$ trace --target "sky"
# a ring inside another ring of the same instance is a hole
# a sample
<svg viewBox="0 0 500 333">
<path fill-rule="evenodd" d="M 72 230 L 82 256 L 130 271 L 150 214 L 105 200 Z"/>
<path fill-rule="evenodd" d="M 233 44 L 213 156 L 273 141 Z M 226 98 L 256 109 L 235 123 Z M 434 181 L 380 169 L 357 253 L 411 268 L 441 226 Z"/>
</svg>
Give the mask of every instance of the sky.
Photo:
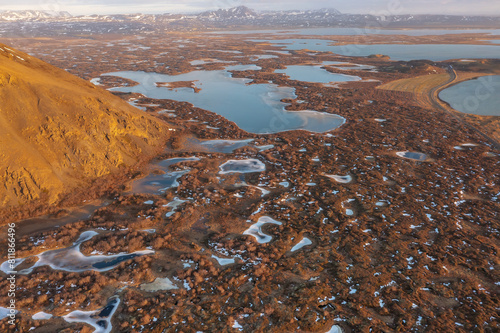
<svg viewBox="0 0 500 333">
<path fill-rule="evenodd" d="M 258 11 L 269 10 L 309 9 L 334 8 L 344 13 L 356 13 L 380 15 L 399 14 L 438 14 L 461 15 L 485 15 L 500 16 L 500 1 L 496 0 L 311 0 L 307 1 L 301 0 L 211 0 L 184 0 L 180 1 L 162 0 L 20 0 L 6 4 L 2 4 L 3 0 L 0 3 L 0 10 L 34 10 L 57 11 L 67 11 L 73 15 L 136 13 L 195 13 L 209 10 L 234 7 L 243 5 Z"/>
</svg>

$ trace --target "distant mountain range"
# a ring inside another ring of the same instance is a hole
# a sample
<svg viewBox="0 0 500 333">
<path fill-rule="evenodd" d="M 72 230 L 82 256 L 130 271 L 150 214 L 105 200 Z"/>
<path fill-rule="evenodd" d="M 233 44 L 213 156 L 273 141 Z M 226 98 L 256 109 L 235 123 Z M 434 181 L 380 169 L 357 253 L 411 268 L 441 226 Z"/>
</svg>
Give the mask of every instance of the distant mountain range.
<svg viewBox="0 0 500 333">
<path fill-rule="evenodd" d="M 244 6 L 203 12 L 198 14 L 132 14 L 71 16 L 68 12 L 24 11 L 8 11 L 0 12 L 0 23 L 4 28 L 7 23 L 24 24 L 35 24 L 35 26 L 22 26 L 20 33 L 29 34 L 42 34 L 51 30 L 43 24 L 52 24 L 68 33 L 75 33 L 81 31 L 96 33 L 108 32 L 131 33 L 139 31 L 153 31 L 176 30 L 185 31 L 200 30 L 259 28 L 293 28 L 316 27 L 364 27 L 368 26 L 383 27 L 448 27 L 479 27 L 500 28 L 500 17 L 437 15 L 403 15 L 381 16 L 358 14 L 344 14 L 335 9 L 274 11 L 258 12 Z M 14 33 L 14 30 L 7 28 L 4 32 Z"/>
<path fill-rule="evenodd" d="M 51 12 L 47 11 L 27 10 L 22 11 L 6 11 L 0 12 L 0 21 L 31 21 L 54 20 L 67 19 L 72 17 L 71 13 L 65 12 Z"/>
</svg>

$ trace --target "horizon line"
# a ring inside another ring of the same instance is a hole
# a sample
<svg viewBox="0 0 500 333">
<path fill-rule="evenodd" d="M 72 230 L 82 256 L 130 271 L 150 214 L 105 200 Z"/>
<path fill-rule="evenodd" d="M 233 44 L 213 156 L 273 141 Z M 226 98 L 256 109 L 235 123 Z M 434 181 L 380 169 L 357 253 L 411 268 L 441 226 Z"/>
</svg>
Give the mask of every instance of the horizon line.
<svg viewBox="0 0 500 333">
<path fill-rule="evenodd" d="M 473 17 L 500 17 L 500 15 L 482 14 L 473 14 L 469 15 L 463 14 L 450 14 L 426 13 L 404 12 L 396 14 L 385 15 L 381 14 L 365 12 L 366 13 L 354 13 L 342 12 L 333 7 L 326 7 L 314 9 L 285 9 L 263 10 L 258 10 L 244 5 L 239 6 L 223 8 L 186 11 L 176 11 L 172 12 L 156 10 L 155 11 L 135 12 L 115 12 L 79 14 L 73 14 L 68 10 L 55 10 L 33 9 L 0 9 L 0 13 L 9 12 L 27 12 L 31 11 L 49 13 L 67 13 L 73 17 L 92 16 L 117 15 L 163 15 L 167 14 L 180 15 L 184 14 L 189 15 L 199 14 L 207 12 L 211 12 L 221 10 L 228 10 L 234 8 L 244 7 L 257 13 L 276 12 L 310 11 L 333 10 L 337 11 L 343 15 L 368 15 L 378 17 L 384 16 L 389 17 L 393 16 L 410 15 L 452 16 Z"/>
</svg>

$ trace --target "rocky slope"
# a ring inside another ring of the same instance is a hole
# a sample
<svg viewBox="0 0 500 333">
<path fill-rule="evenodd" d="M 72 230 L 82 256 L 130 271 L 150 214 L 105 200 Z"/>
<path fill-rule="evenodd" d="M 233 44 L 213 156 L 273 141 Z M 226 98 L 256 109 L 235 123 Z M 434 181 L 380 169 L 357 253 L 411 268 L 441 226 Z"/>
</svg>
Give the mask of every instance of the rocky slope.
<svg viewBox="0 0 500 333">
<path fill-rule="evenodd" d="M 86 184 L 91 180 L 110 174 L 138 162 L 140 158 L 152 156 L 163 143 L 169 132 L 166 124 L 141 112 L 112 94 L 70 74 L 26 54 L 0 44 L 0 134 L 0 207 L 2 208 L 31 201 L 46 196 L 52 203 L 63 193 Z"/>
</svg>

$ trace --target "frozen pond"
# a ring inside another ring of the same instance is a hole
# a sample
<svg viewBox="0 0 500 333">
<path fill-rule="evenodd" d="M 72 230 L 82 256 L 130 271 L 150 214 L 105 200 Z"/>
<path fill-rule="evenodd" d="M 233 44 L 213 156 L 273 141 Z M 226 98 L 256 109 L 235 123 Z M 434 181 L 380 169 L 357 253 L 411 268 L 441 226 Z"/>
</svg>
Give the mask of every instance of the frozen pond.
<svg viewBox="0 0 500 333">
<path fill-rule="evenodd" d="M 142 284 L 140 287 L 141 290 L 149 292 L 163 291 L 168 290 L 174 290 L 179 288 L 168 278 L 156 278 L 153 282 L 145 284 Z"/>
<path fill-rule="evenodd" d="M 1 320 L 8 317 L 11 313 L 11 310 L 7 308 L 3 307 L 0 307 L 0 320 Z M 13 310 L 13 314 L 19 313 L 18 312 L 17 310 Z"/>
<path fill-rule="evenodd" d="M 293 247 L 291 250 L 291 252 L 294 252 L 304 247 L 312 244 L 312 241 L 306 237 L 304 237 L 301 241 L 294 246 Z"/>
<path fill-rule="evenodd" d="M 250 57 L 252 58 L 251 59 L 255 61 L 265 59 L 270 59 L 279 58 L 278 56 L 274 55 L 254 55 Z"/>
<path fill-rule="evenodd" d="M 234 258 L 224 258 L 218 257 L 214 255 L 212 255 L 212 259 L 213 257 L 219 264 L 219 265 L 223 266 L 236 263 Z"/>
<path fill-rule="evenodd" d="M 439 95 L 440 99 L 448 103 L 454 109 L 465 113 L 486 116 L 500 116 L 500 75 L 495 75 L 493 76 L 485 76 L 480 78 L 459 83 L 443 90 Z M 497 57 L 500 58 L 500 52 Z"/>
<path fill-rule="evenodd" d="M 324 333 L 343 333 L 343 331 L 341 327 L 337 325 L 334 325 L 330 328 L 331 329 Z"/>
<path fill-rule="evenodd" d="M 35 314 L 32 317 L 33 320 L 48 320 L 52 318 L 53 316 L 54 315 L 43 312 L 39 312 Z"/>
<path fill-rule="evenodd" d="M 341 176 L 343 175 L 331 175 L 325 174 L 323 175 L 329 178 L 333 179 L 337 182 L 342 183 L 348 183 L 352 182 L 353 179 L 351 175 Z"/>
<path fill-rule="evenodd" d="M 200 150 L 209 152 L 220 153 L 231 153 L 235 150 L 249 145 L 250 143 L 254 141 L 253 139 L 241 140 L 205 140 L 207 141 L 200 140 L 193 138 L 188 139 L 188 144 L 192 145 L 196 148 L 200 148 Z"/>
<path fill-rule="evenodd" d="M 257 146 L 253 146 L 258 149 L 259 149 L 260 153 L 261 152 L 268 150 L 273 149 L 275 146 L 271 144 L 272 145 Z"/>
<path fill-rule="evenodd" d="M 405 151 L 403 152 L 397 152 L 396 155 L 400 157 L 409 159 L 421 161 L 425 161 L 427 159 L 427 155 L 422 153 Z"/>
<path fill-rule="evenodd" d="M 181 149 L 171 150 L 195 153 L 193 152 L 222 153 L 232 153 L 236 150 L 243 147 L 249 146 L 255 139 L 231 140 L 216 139 L 214 140 L 207 140 L 199 139 L 195 137 L 187 137 L 185 141 L 183 141 Z"/>
<path fill-rule="evenodd" d="M 410 44 L 358 44 L 332 45 L 333 41 L 328 41 L 324 43 L 304 43 L 304 39 L 284 39 L 280 40 L 268 40 L 272 44 L 283 47 L 287 50 L 296 50 L 311 49 L 317 51 L 330 52 L 346 56 L 367 56 L 375 54 L 381 54 L 389 56 L 393 60 L 402 60 L 404 61 L 425 59 L 435 61 L 440 61 L 452 59 L 483 59 L 481 58 L 493 59 L 500 58 L 500 45 L 480 45 L 458 44 L 420 44 L 416 45 Z"/>
<path fill-rule="evenodd" d="M 285 99 L 296 99 L 295 89 L 290 87 L 279 87 L 274 84 L 257 84 L 247 85 L 252 80 L 241 78 L 233 78 L 229 71 L 236 68 L 229 66 L 226 70 L 210 71 L 195 71 L 174 76 L 154 73 L 138 72 L 120 72 L 104 74 L 126 78 L 140 83 L 133 87 L 120 87 L 111 89 L 115 91 L 140 93 L 150 98 L 163 99 L 169 99 L 188 102 L 196 106 L 216 113 L 235 123 L 242 129 L 251 133 L 263 134 L 280 132 L 300 129 L 320 133 L 330 131 L 339 127 L 344 123 L 345 119 L 337 115 L 313 111 L 303 111 L 289 112 L 284 109 L 288 105 L 280 100 Z M 196 94 L 192 88 L 184 88 L 170 89 L 156 85 L 157 82 L 175 82 L 178 81 L 193 81 L 196 88 L 202 89 Z M 243 69 L 243 67 L 235 67 L 239 69 Z"/>
<path fill-rule="evenodd" d="M 171 211 L 167 213 L 166 212 L 166 217 L 169 217 L 173 216 L 176 212 L 177 208 L 181 205 L 187 201 L 183 200 L 182 200 L 177 197 L 175 198 L 174 198 L 172 202 L 169 203 L 165 206 L 171 208 Z"/>
<path fill-rule="evenodd" d="M 281 225 L 282 223 L 271 218 L 267 216 L 262 216 L 264 217 L 259 218 L 258 222 L 254 223 L 252 226 L 243 232 L 244 235 L 249 235 L 254 236 L 258 243 L 268 243 L 272 240 L 272 236 L 267 235 L 263 233 L 262 228 L 265 224 L 270 224 Z"/>
<path fill-rule="evenodd" d="M 187 158 L 174 158 L 161 161 L 155 164 L 154 166 L 164 171 L 164 174 L 155 174 L 153 173 L 143 178 L 133 181 L 131 185 L 131 193 L 146 193 L 157 194 L 178 186 L 178 179 L 190 171 L 190 169 L 175 171 L 169 171 L 169 167 L 178 163 L 188 161 L 196 161 L 200 159 L 194 157 Z"/>
<path fill-rule="evenodd" d="M 219 174 L 237 173 L 246 173 L 261 172 L 266 170 L 265 164 L 259 160 L 253 159 L 246 159 L 242 160 L 230 160 L 226 162 L 219 167 L 220 169 Z"/>
<path fill-rule="evenodd" d="M 251 185 L 250 185 L 243 181 L 234 185 L 240 187 L 246 186 L 244 187 L 249 187 L 254 188 L 260 191 L 261 193 L 261 197 L 262 197 L 272 192 L 269 191 L 264 188 L 259 186 Z"/>
<path fill-rule="evenodd" d="M 139 256 L 155 253 L 151 250 L 138 251 L 129 254 L 103 255 L 96 255 L 86 256 L 81 253 L 80 248 L 81 244 L 99 234 L 94 231 L 87 231 L 82 233 L 76 242 L 72 246 L 65 248 L 47 251 L 37 255 L 38 260 L 33 266 L 19 271 L 19 274 L 28 274 L 32 272 L 34 268 L 47 265 L 54 270 L 59 270 L 71 272 L 80 272 L 92 270 L 101 272 L 110 270 L 123 262 Z M 6 273 L 10 270 L 8 260 L 0 266 L 0 270 Z M 26 260 L 27 258 L 16 259 L 15 267 Z"/>
<path fill-rule="evenodd" d="M 454 149 L 459 150 L 469 150 L 473 148 L 478 146 L 477 144 L 469 143 L 464 143 L 454 147 Z"/>
<path fill-rule="evenodd" d="M 362 79 L 360 77 L 341 74 L 337 74 L 329 72 L 325 69 L 319 66 L 295 65 L 293 66 L 289 66 L 285 69 L 281 70 L 276 70 L 275 73 L 283 73 L 287 75 L 291 80 L 295 80 L 308 82 L 327 83 L 335 82 L 358 81 Z"/>
<path fill-rule="evenodd" d="M 73 322 L 85 323 L 90 325 L 95 328 L 94 333 L 107 333 L 111 332 L 112 328 L 111 319 L 115 312 L 120 302 L 119 298 L 115 296 L 110 299 L 105 307 L 99 310 L 93 311 L 74 311 L 68 314 L 63 317 L 65 321 L 70 323 Z"/>
</svg>

